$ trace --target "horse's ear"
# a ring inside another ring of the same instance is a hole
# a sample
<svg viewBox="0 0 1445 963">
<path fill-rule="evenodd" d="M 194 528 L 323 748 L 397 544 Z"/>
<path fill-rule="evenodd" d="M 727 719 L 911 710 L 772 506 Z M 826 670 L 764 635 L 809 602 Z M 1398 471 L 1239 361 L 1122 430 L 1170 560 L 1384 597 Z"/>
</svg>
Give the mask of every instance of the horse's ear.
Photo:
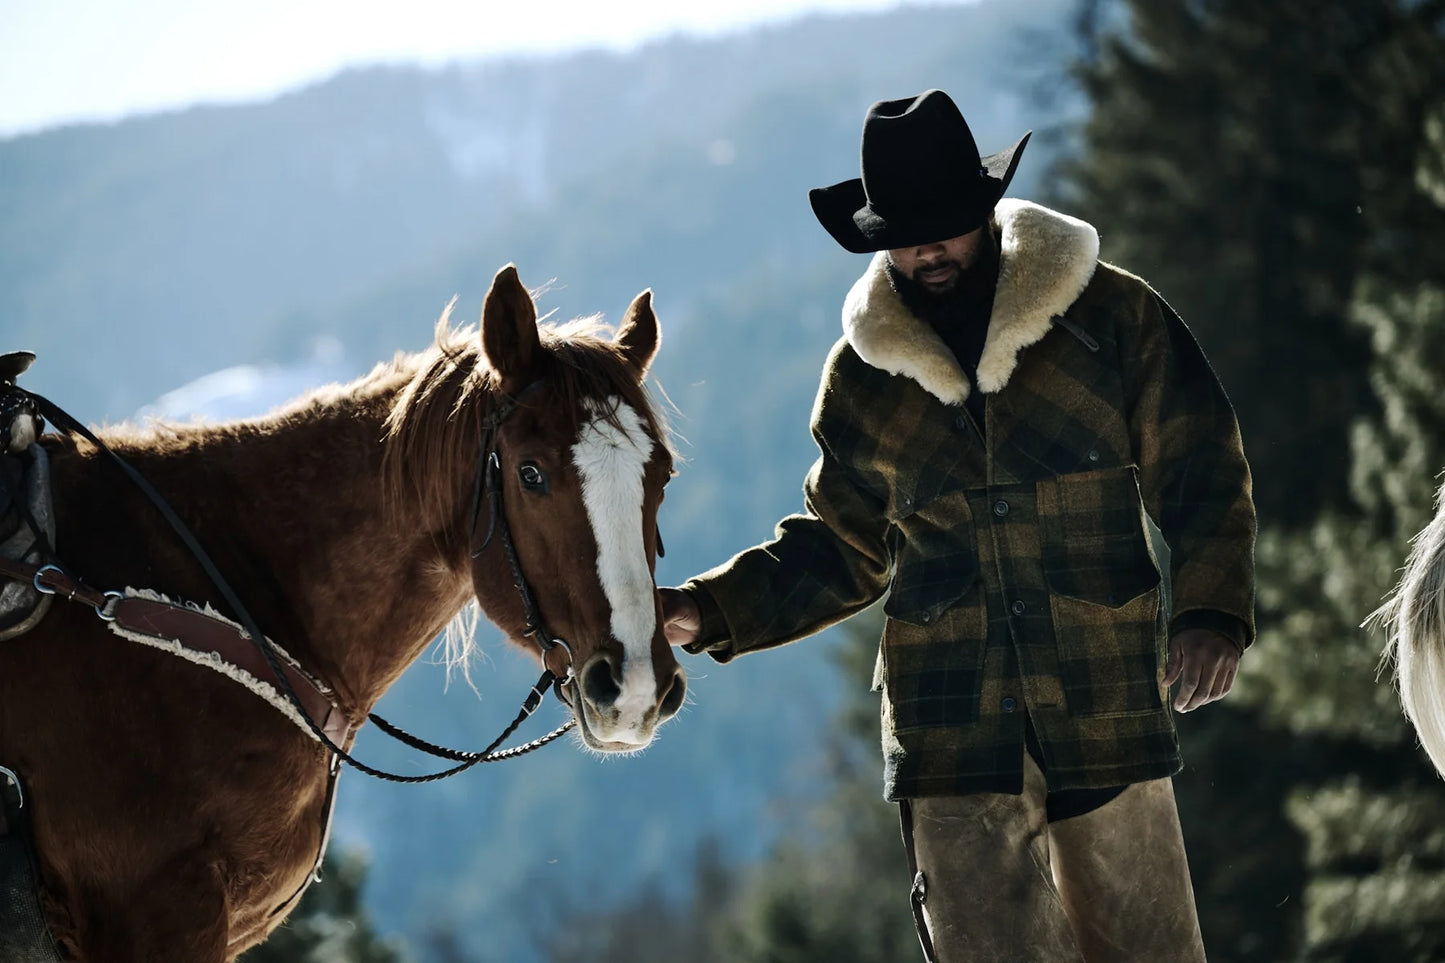
<svg viewBox="0 0 1445 963">
<path fill-rule="evenodd" d="M 648 289 L 639 294 L 629 306 L 616 336 L 615 340 L 623 349 L 629 361 L 638 372 L 639 380 L 645 375 L 657 351 L 660 340 L 660 333 L 652 306 L 652 291 Z"/>
<path fill-rule="evenodd" d="M 520 280 L 514 265 L 508 264 L 497 273 L 485 298 L 481 322 L 482 346 L 488 361 L 501 377 L 505 386 L 511 389 L 516 381 L 530 380 L 534 364 L 541 351 L 535 304 Z"/>
</svg>

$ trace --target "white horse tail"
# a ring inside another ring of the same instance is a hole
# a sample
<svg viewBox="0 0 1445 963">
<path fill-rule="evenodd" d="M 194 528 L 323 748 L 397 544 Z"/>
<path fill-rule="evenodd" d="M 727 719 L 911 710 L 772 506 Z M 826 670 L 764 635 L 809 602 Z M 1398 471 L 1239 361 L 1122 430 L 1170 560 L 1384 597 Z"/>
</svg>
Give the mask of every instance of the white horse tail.
<svg viewBox="0 0 1445 963">
<path fill-rule="evenodd" d="M 1415 727 L 1422 744 L 1438 771 L 1445 775 L 1445 486 L 1437 497 L 1436 516 L 1413 540 L 1413 548 L 1398 585 L 1385 603 L 1366 620 L 1379 622 L 1388 632 L 1384 658 L 1394 662 L 1395 680 L 1406 716 Z"/>
</svg>

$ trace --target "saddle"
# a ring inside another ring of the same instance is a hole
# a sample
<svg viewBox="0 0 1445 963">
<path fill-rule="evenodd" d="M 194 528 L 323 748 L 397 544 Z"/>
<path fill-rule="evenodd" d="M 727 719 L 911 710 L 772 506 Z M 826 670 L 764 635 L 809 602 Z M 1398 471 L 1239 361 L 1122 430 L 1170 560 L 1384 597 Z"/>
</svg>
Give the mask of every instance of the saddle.
<svg viewBox="0 0 1445 963">
<path fill-rule="evenodd" d="M 27 799 L 17 774 L 0 765 L 0 959 L 10 963 L 60 963 L 62 958 L 47 925 L 39 896 L 39 883 L 30 831 Z"/>
<path fill-rule="evenodd" d="M 35 443 L 45 424 L 32 399 L 16 389 L 16 380 L 36 358 L 30 351 L 0 353 L 0 558 L 40 566 L 52 561 L 55 527 L 48 457 L 43 447 Z M 39 591 L 33 584 L 12 580 L 0 580 L 0 642 L 26 633 L 44 617 L 54 597 Z"/>
</svg>

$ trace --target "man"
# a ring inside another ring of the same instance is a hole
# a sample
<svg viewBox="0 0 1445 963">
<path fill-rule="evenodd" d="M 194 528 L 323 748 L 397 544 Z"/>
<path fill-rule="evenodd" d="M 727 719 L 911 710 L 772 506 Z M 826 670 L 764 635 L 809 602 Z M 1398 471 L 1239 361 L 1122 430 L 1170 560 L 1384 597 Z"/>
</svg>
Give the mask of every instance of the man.
<svg viewBox="0 0 1445 963">
<path fill-rule="evenodd" d="M 875 686 L 882 689 L 886 795 L 899 803 L 913 875 L 912 899 L 926 958 L 942 961 L 1204 960 L 1170 777 L 1182 766 L 1167 690 L 1180 679 L 1172 708 L 1185 712 L 1226 695 L 1253 633 L 1253 513 L 1249 473 L 1231 406 L 1187 327 L 1145 282 L 1098 260 L 1098 233 L 1088 224 L 1029 203 L 1001 199 L 1029 138 L 981 159 L 967 123 L 946 93 L 935 91 L 871 106 L 863 125 L 860 178 L 810 192 L 815 216 L 846 250 L 875 256 L 844 302 L 844 335 L 827 360 L 811 423 L 821 455 L 805 481 L 805 513 L 783 519 L 773 539 L 662 595 L 670 641 L 719 660 L 801 638 L 858 611 L 888 591 Z M 1161 577 L 1144 521 L 1148 512 L 1170 548 L 1172 615 L 1161 606 Z"/>
</svg>

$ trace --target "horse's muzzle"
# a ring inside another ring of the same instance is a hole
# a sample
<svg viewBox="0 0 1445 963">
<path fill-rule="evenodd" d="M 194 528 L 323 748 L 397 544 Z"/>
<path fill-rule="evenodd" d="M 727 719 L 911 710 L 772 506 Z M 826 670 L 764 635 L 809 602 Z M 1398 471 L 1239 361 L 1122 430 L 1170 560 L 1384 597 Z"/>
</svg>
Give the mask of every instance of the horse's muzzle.
<svg viewBox="0 0 1445 963">
<path fill-rule="evenodd" d="M 585 742 L 598 751 L 636 751 L 650 743 L 659 725 L 676 714 L 684 702 L 686 691 L 685 670 L 676 665 L 656 679 L 652 664 L 628 665 L 608 652 L 599 652 L 583 665 L 571 690 L 577 696 L 571 701 Z"/>
</svg>

